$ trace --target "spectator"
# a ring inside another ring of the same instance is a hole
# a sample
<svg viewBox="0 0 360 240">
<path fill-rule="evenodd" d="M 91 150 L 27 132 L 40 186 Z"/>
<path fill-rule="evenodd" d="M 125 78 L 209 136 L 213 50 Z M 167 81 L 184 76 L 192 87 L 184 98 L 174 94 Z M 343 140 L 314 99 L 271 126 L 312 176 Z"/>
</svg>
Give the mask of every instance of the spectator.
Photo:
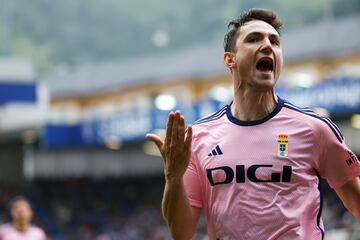
<svg viewBox="0 0 360 240">
<path fill-rule="evenodd" d="M 31 223 L 33 215 L 33 212 L 29 202 L 25 197 L 21 196 L 17 196 L 11 201 L 10 206 L 10 213 L 12 217 L 12 222 L 6 223 L 0 226 L 0 240 L 45 240 L 46 236 L 44 231 Z"/>
</svg>

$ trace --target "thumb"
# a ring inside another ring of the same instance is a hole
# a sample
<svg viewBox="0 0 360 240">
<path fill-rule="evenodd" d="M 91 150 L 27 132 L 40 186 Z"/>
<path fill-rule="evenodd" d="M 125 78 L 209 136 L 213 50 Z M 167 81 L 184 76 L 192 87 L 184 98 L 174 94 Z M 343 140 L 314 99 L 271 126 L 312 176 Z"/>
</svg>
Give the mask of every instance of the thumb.
<svg viewBox="0 0 360 240">
<path fill-rule="evenodd" d="M 164 143 L 160 138 L 160 137 L 154 134 L 150 133 L 148 133 L 147 135 L 146 133 L 146 138 L 151 141 L 153 141 L 156 145 L 158 148 L 160 152 L 161 150 L 161 149 Z"/>
</svg>

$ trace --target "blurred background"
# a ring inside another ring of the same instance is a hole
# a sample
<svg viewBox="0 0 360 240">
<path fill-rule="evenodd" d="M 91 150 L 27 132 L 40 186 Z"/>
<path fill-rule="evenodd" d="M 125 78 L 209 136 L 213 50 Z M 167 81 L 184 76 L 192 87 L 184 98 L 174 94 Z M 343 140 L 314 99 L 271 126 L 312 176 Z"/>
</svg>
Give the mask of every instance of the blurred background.
<svg viewBox="0 0 360 240">
<path fill-rule="evenodd" d="M 153 145 L 145 140 L 144 135 L 150 131 L 163 135 L 168 111 L 180 109 L 189 123 L 214 111 L 232 100 L 231 78 L 222 62 L 222 42 L 229 21 L 251 7 L 271 8 L 278 12 L 285 24 L 282 34 L 282 42 L 285 64 L 277 89 L 278 95 L 298 105 L 312 107 L 320 114 L 330 117 L 342 130 L 351 149 L 360 156 L 360 0 L 283 1 L 279 0 L 250 0 L 236 1 L 230 0 L 198 1 L 152 0 L 65 0 L 59 1 L 37 0 L 0 0 L 0 224 L 9 221 L 7 202 L 16 194 L 24 194 L 30 199 L 36 215 L 35 223 L 45 229 L 49 239 L 94 239 L 98 240 L 121 239 L 171 239 L 161 216 L 160 207 L 164 183 L 161 159 Z M 323 213 L 327 240 L 360 239 L 360 227 L 342 205 L 332 189 L 323 181 L 324 206 Z M 202 219 L 196 239 L 206 239 L 206 222 Z"/>
</svg>

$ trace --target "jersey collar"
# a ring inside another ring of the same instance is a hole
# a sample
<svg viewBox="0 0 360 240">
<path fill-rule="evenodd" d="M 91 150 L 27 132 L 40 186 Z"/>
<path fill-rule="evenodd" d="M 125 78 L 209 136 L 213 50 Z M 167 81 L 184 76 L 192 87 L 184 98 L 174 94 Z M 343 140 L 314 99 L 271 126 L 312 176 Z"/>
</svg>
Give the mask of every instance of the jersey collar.
<svg viewBox="0 0 360 240">
<path fill-rule="evenodd" d="M 234 117 L 233 116 L 231 112 L 231 106 L 233 102 L 233 100 L 228 106 L 226 112 L 227 117 L 232 123 L 243 126 L 252 126 L 264 123 L 265 122 L 272 118 L 278 113 L 279 113 L 283 105 L 284 101 L 285 100 L 281 99 L 278 95 L 278 102 L 276 107 L 270 114 L 263 118 L 258 120 L 250 121 L 243 121 L 238 119 Z"/>
</svg>

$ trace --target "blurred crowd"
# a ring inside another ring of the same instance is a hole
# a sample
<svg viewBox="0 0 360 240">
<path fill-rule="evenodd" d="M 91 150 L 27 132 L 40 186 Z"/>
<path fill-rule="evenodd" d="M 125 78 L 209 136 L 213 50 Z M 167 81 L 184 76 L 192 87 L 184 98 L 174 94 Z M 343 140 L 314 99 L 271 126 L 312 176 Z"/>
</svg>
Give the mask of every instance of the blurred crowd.
<svg viewBox="0 0 360 240">
<path fill-rule="evenodd" d="M 138 240 L 142 239 L 153 240 L 160 240 L 171 239 L 161 214 L 161 201 L 164 182 L 161 176 L 154 177 L 141 177 L 110 179 L 78 179 L 56 180 L 35 180 L 22 187 L 5 185 L 0 187 L 0 223 L 9 222 L 8 203 L 12 197 L 18 194 L 23 194 L 29 198 L 35 213 L 34 223 L 44 229 L 48 235 L 48 240 L 66 239 L 73 240 Z M 323 182 L 324 207 L 322 215 L 325 223 L 326 235 L 326 240 L 359 240 L 360 232 L 359 225 L 351 215 L 347 213 L 334 192 L 328 186 Z M 202 218 L 196 240 L 206 240 L 206 221 Z"/>
<path fill-rule="evenodd" d="M 331 189 L 325 181 L 322 181 L 322 190 L 324 202 L 323 203 L 322 217 L 325 225 L 325 240 L 360 240 L 360 224 L 356 220 L 346 209 L 336 194 L 334 190 Z"/>
</svg>

